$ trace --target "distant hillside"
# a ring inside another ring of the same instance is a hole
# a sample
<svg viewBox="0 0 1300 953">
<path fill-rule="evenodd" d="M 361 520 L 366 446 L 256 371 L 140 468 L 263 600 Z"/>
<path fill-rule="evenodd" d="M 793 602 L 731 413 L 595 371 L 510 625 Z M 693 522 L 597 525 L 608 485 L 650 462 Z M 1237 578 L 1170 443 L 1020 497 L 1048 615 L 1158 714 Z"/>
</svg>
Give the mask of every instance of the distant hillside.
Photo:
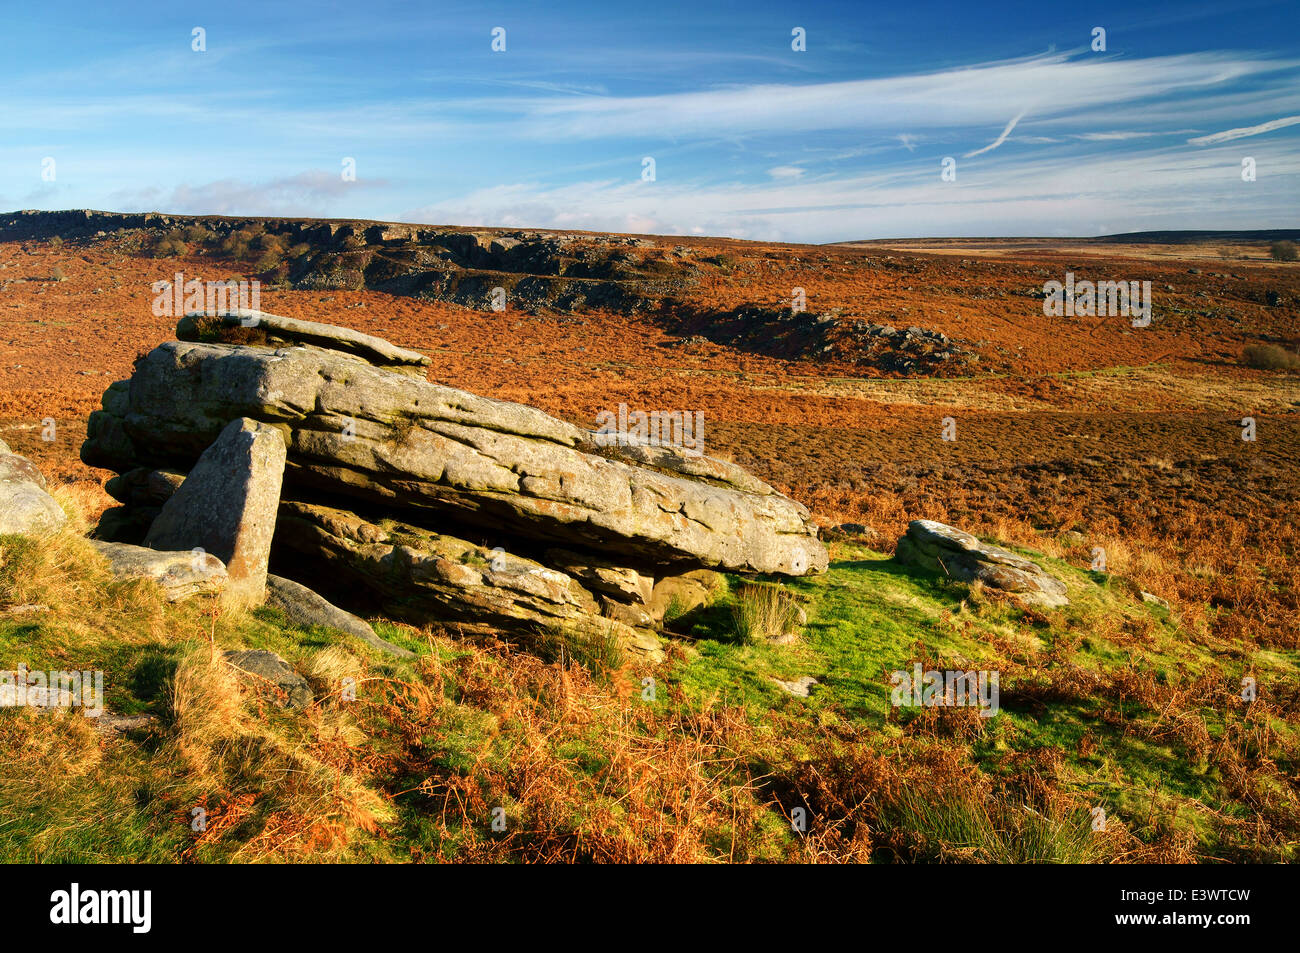
<svg viewBox="0 0 1300 953">
<path fill-rule="evenodd" d="M 71 210 L 67 211 L 23 211 L 0 215 L 0 240 L 87 242 L 112 241 L 125 253 L 161 259 L 197 253 L 242 263 L 269 286 L 313 290 L 374 290 L 489 309 L 499 288 L 518 304 L 567 311 L 586 306 L 629 312 L 658 309 L 665 297 L 688 288 L 699 268 L 671 258 L 671 244 L 664 248 L 651 238 L 584 232 L 385 223 L 366 220 L 172 215 Z"/>
<path fill-rule="evenodd" d="M 1192 244 L 1208 242 L 1268 242 L 1282 240 L 1300 240 L 1300 229 L 1265 229 L 1234 231 L 1188 230 L 1131 232 L 1099 237 L 1092 240 L 1099 243 L 1123 243 Z"/>
<path fill-rule="evenodd" d="M 1177 244 L 1270 242 L 1280 240 L 1300 240 L 1300 229 L 1263 229 L 1231 231 L 1196 230 L 1176 230 L 1132 232 L 1090 237 L 1046 236 L 1014 236 L 992 237 L 969 236 L 957 237 L 929 237 L 849 240 L 827 244 L 858 246 L 863 245 L 894 245 L 907 244 L 913 246 L 936 244 L 1020 245 L 1025 244 L 1045 245 L 1134 244 Z"/>
</svg>

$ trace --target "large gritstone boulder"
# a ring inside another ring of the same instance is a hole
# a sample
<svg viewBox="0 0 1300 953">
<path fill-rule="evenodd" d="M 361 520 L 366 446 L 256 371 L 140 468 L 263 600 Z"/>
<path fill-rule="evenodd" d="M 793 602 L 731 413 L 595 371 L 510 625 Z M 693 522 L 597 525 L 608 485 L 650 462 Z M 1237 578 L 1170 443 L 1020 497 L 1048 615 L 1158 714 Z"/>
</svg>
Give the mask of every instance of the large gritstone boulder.
<svg viewBox="0 0 1300 953">
<path fill-rule="evenodd" d="M 828 557 L 805 508 L 751 477 L 744 486 L 687 473 L 698 461 L 683 462 L 676 473 L 662 458 L 656 470 L 609 458 L 586 431 L 523 405 L 497 401 L 379 369 L 346 355 L 307 349 L 168 342 L 141 359 L 129 386 L 126 413 L 96 412 L 82 456 L 87 463 L 124 471 L 143 463 L 187 469 L 229 421 L 244 416 L 280 429 L 288 446 L 286 491 L 297 496 L 327 493 L 437 518 L 494 525 L 535 541 L 587 547 L 624 562 L 794 575 L 824 570 Z"/>
<path fill-rule="evenodd" d="M 735 465 L 671 446 L 611 445 L 600 435 L 520 404 L 494 400 L 421 379 L 427 358 L 357 332 L 255 312 L 186 316 L 177 333 L 190 340 L 164 343 L 138 360 L 133 378 L 108 387 L 81 452 L 85 462 L 121 473 L 107 487 L 123 505 L 107 513 L 97 533 L 106 539 L 175 541 L 169 515 L 200 474 L 201 456 L 235 420 L 281 437 L 287 451 L 272 553 L 279 574 L 321 587 L 321 578 L 340 583 L 321 595 L 351 609 L 376 608 L 401 621 L 441 623 L 451 631 L 548 637 L 558 630 L 616 640 L 633 654 L 654 659 L 662 654 L 656 634 L 666 610 L 712 597 L 715 571 L 800 575 L 825 569 L 828 556 L 806 509 Z M 222 553 L 186 530 L 186 546 Z"/>
</svg>

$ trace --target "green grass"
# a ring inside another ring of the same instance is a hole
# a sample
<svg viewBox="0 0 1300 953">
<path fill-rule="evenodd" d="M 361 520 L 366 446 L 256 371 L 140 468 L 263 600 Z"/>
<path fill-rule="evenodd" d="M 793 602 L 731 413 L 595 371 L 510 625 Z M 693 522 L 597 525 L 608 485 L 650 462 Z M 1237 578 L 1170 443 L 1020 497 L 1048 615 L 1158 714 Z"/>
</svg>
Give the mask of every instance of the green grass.
<svg viewBox="0 0 1300 953">
<path fill-rule="evenodd" d="M 757 722 L 775 709 L 812 729 L 830 719 L 848 719 L 891 735 L 908 722 L 910 710 L 891 720 L 889 672 L 909 669 L 923 654 L 946 668 L 999 670 L 1003 662 L 994 642 L 1026 653 L 1050 652 L 1059 645 L 1072 666 L 1103 675 L 1134 663 L 1156 672 L 1158 681 L 1174 686 L 1219 667 L 1229 681 L 1239 679 L 1246 662 L 1227 660 L 1187 637 L 1168 610 L 1133 599 L 1107 575 L 1088 572 L 1025 550 L 1068 584 L 1071 605 L 1046 615 L 1047 624 L 1007 601 L 973 605 L 969 586 L 917 573 L 876 552 L 844 544 L 826 574 L 787 583 L 806 598 L 809 618 L 800 643 L 783 647 L 743 644 L 718 623 L 718 614 L 692 627 L 693 644 L 673 675 L 694 705 L 717 699 L 744 707 Z M 971 749 L 981 769 L 995 776 L 1006 752 L 1053 750 L 1064 756 L 1057 777 L 1063 789 L 1134 822 L 1151 811 L 1153 790 L 1193 805 L 1177 813 L 1177 823 L 1210 848 L 1208 829 L 1194 805 L 1231 815 L 1251 812 L 1226 791 L 1221 776 L 1175 743 L 1161 744 L 1132 736 L 1132 724 L 1151 724 L 1157 714 L 1135 703 L 1119 709 L 1127 723 L 1111 724 L 1101 717 L 1103 699 L 1032 706 L 1007 704 L 987 722 L 988 740 L 975 742 Z M 1295 652 L 1257 651 L 1249 659 L 1260 676 L 1294 686 L 1300 666 Z M 948 816 L 941 804 L 928 813 L 915 804 L 901 817 L 904 824 L 924 823 L 938 831 L 952 824 L 974 824 L 970 817 Z M 1104 625 L 1138 625 L 1150 635 L 1140 650 L 1111 641 Z M 822 686 L 808 699 L 791 697 L 772 682 L 775 677 L 787 680 L 812 675 Z M 1011 847 L 971 836 L 976 852 L 1006 860 L 1015 857 Z M 1201 712 L 1212 737 L 1223 735 L 1227 715 L 1209 708 Z M 1275 718 L 1271 728 L 1294 745 L 1296 728 Z M 1062 837 L 1075 829 L 1062 821 L 1054 828 Z M 1094 744 L 1091 755 L 1078 753 L 1085 738 Z M 734 586 L 721 605 L 734 602 Z"/>
</svg>

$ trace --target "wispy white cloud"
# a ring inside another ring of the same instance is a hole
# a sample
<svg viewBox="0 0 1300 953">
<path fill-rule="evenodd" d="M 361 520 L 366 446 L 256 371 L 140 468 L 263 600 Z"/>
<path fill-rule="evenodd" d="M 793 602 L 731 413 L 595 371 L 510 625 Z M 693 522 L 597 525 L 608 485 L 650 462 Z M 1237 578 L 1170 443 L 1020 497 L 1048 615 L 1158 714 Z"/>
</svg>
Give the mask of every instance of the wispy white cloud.
<svg viewBox="0 0 1300 953">
<path fill-rule="evenodd" d="M 653 183 L 606 180 L 554 186 L 534 182 L 492 187 L 402 213 L 402 221 L 545 227 L 691 235 L 706 234 L 786 241 L 819 241 L 882 237 L 973 235 L 1083 235 L 1158 228 L 1255 228 L 1285 225 L 1287 198 L 1300 184 L 1300 153 L 1278 149 L 1263 158 L 1276 173 L 1245 188 L 1236 174 L 1238 159 L 1226 150 L 1195 151 L 1169 146 L 1124 156 L 1098 155 L 1057 163 L 1026 157 L 959 170 L 957 182 L 941 182 L 938 164 L 914 163 L 911 168 L 835 177 L 784 178 L 756 184 L 730 183 L 709 187 L 660 181 Z"/>
<path fill-rule="evenodd" d="M 539 138 L 568 138 L 720 135 L 910 126 L 948 128 L 983 125 L 1005 120 L 1008 102 L 1041 118 L 1072 117 L 1085 110 L 1104 109 L 1112 123 L 1123 108 L 1171 97 L 1197 96 L 1200 101 L 1197 111 L 1201 117 L 1217 95 L 1234 91 L 1232 83 L 1248 78 L 1264 83 L 1270 74 L 1280 90 L 1294 84 L 1294 76 L 1277 75 L 1296 70 L 1300 62 L 1220 53 L 1201 53 L 1139 59 L 1085 58 L 1056 54 L 927 73 L 800 85 L 751 85 L 651 96 L 568 97 L 496 102 L 491 108 L 519 113 L 520 132 Z"/>
<path fill-rule="evenodd" d="M 450 61 L 386 84 L 335 67 L 285 71 L 293 84 L 264 81 L 272 59 L 258 41 L 244 49 L 217 43 L 211 55 L 168 46 L 162 69 L 126 76 L 143 58 L 124 54 L 6 80 L 5 142 L 0 144 L 0 189 L 19 200 L 39 183 L 39 156 L 59 158 L 59 190 L 33 194 L 26 204 L 239 214 L 349 216 L 479 224 L 674 232 L 808 241 L 912 234 L 1073 233 L 1141 227 L 1259 227 L 1293 204 L 1300 178 L 1300 137 L 1293 132 L 1268 139 L 1269 177 L 1242 189 L 1236 157 L 1214 145 L 1300 122 L 1300 60 L 1246 52 L 1203 52 L 1143 58 L 1068 52 L 867 78 L 847 67 L 827 71 L 812 57 L 766 55 L 727 75 L 757 81 L 716 83 L 699 80 L 690 68 L 699 55 L 645 48 L 630 67 L 622 50 L 597 46 L 573 59 L 556 45 L 523 60 L 521 43 L 486 69 Z M 944 154 L 983 158 L 960 166 L 957 182 L 941 183 L 938 163 Z M 362 181 L 342 183 L 337 162 L 357 156 Z M 643 155 L 656 156 L 659 182 L 639 182 Z M 1276 114 L 1288 117 L 1255 127 L 1240 124 Z M 671 82 L 652 67 L 671 66 Z M 300 56 L 297 39 L 282 52 Z"/>
<path fill-rule="evenodd" d="M 333 212 L 338 202 L 360 191 L 384 188 L 388 183 L 382 179 L 361 179 L 346 182 L 339 173 L 313 170 L 258 183 L 229 178 L 196 185 L 180 185 L 169 191 L 153 187 L 135 190 L 122 190 L 114 195 L 119 207 L 135 211 L 160 210 L 184 214 L 255 214 L 259 215 L 325 217 Z"/>
</svg>

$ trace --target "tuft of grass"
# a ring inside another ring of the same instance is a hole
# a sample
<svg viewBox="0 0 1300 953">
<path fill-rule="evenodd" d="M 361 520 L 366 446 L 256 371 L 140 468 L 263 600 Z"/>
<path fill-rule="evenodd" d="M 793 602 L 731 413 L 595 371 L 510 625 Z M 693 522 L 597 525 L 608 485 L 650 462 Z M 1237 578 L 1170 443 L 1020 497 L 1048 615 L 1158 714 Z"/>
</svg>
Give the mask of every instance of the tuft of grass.
<svg viewBox="0 0 1300 953">
<path fill-rule="evenodd" d="M 539 650 L 542 657 L 566 667 L 576 664 L 586 670 L 593 677 L 605 684 L 609 684 L 628 664 L 627 654 L 623 647 L 613 626 L 593 622 L 586 624 L 554 629 L 540 641 Z"/>
<path fill-rule="evenodd" d="M 671 596 L 667 605 L 664 610 L 661 623 L 665 628 L 669 627 L 677 621 L 685 617 L 692 609 L 691 604 L 678 593 Z"/>
<path fill-rule="evenodd" d="M 214 645 L 195 644 L 182 653 L 168 689 L 169 712 L 174 730 L 173 744 L 182 761 L 196 774 L 202 777 L 210 777 L 216 773 L 216 765 L 224 749 L 246 732 L 238 678 L 234 669 Z"/>
<path fill-rule="evenodd" d="M 1093 829 L 1091 813 L 1084 811 L 1042 813 L 1027 805 L 999 799 L 983 799 L 971 793 L 948 792 L 938 797 L 924 797 L 910 789 L 903 789 L 882 812 L 882 829 L 887 833 L 897 834 L 913 860 L 946 861 L 1000 864 L 1033 864 L 1044 863 L 1081 864 L 1102 862 L 1110 857 L 1109 840 Z"/>
<path fill-rule="evenodd" d="M 797 630 L 799 623 L 799 612 L 797 602 L 792 594 L 778 585 L 761 583 L 744 583 L 736 589 L 733 610 L 733 623 L 737 634 L 742 642 L 750 645 L 763 644 Z"/>
</svg>

